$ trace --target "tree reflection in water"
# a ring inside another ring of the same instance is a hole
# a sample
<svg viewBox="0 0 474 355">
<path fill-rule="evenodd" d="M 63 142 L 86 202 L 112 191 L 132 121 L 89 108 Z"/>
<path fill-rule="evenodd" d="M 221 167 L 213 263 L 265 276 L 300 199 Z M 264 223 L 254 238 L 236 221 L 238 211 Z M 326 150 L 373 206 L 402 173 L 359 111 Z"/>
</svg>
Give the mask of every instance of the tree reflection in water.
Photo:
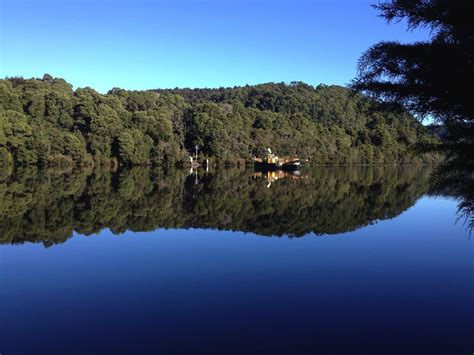
<svg viewBox="0 0 474 355">
<path fill-rule="evenodd" d="M 256 173 L 247 170 L 222 170 L 211 172 L 199 171 L 199 178 L 185 171 L 173 171 L 166 174 L 153 169 L 137 168 L 115 172 L 107 171 L 80 171 L 60 172 L 53 170 L 24 170 L 13 173 L 5 172 L 0 177 L 0 243 L 41 242 L 47 246 L 66 241 L 75 232 L 86 235 L 94 234 L 108 227 L 115 235 L 129 230 L 136 231 L 149 231 L 161 228 L 209 228 L 250 232 L 266 236 L 303 236 L 311 232 L 317 235 L 339 233 L 354 230 L 383 219 L 393 218 L 414 204 L 416 200 L 428 191 L 431 168 L 421 166 L 399 167 L 320 168 L 306 171 L 300 175 L 284 173 Z"/>
<path fill-rule="evenodd" d="M 432 175 L 431 182 L 433 192 L 437 195 L 448 195 L 454 197 L 459 201 L 458 206 L 458 219 L 462 221 L 465 225 L 467 230 L 471 233 L 474 228 L 474 165 L 467 159 L 453 159 L 439 166 Z"/>
</svg>

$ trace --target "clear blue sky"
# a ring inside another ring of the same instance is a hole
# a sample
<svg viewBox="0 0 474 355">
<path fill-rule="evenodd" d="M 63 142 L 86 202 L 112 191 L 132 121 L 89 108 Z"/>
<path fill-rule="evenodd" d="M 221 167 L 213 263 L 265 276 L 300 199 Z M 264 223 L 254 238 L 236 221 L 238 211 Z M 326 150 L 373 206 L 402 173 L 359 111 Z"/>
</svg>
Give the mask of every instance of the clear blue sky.
<svg viewBox="0 0 474 355">
<path fill-rule="evenodd" d="M 378 0 L 315 0 L 311 1 L 289 0 L 216 0 L 202 1 L 180 0 L 134 1 L 112 0 L 0 0 L 0 76 L 41 77 L 45 73 L 64 78 L 76 87 L 90 86 L 103 93 L 114 87 L 141 89 L 179 87 L 218 87 L 273 82 L 303 81 L 312 84 L 347 84 L 356 73 L 357 60 L 363 51 L 380 40 L 412 41 L 426 38 L 427 31 L 408 33 L 404 24 L 387 25 L 370 5 Z"/>
</svg>

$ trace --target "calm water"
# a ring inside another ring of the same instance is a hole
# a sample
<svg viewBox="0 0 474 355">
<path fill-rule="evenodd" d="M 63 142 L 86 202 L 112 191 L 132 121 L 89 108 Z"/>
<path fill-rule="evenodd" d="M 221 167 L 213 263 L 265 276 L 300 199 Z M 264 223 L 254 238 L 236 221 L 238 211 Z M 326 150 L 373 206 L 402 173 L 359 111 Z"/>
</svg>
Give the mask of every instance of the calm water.
<svg viewBox="0 0 474 355">
<path fill-rule="evenodd" d="M 165 175 L 152 170 L 136 169 L 115 173 L 24 171 L 0 177 L 0 354 L 118 354 L 122 353 L 199 354 L 471 354 L 473 350 L 473 243 L 461 221 L 456 223 L 457 201 L 447 196 L 434 197 L 429 192 L 429 168 L 323 168 L 296 176 L 270 176 L 232 170 L 195 175 L 179 172 Z"/>
</svg>

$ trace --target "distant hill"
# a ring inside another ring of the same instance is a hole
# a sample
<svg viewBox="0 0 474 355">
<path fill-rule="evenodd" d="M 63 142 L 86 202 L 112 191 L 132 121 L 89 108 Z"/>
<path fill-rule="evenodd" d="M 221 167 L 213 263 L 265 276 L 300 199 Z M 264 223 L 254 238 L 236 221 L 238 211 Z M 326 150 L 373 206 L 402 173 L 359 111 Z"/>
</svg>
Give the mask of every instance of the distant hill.
<svg viewBox="0 0 474 355">
<path fill-rule="evenodd" d="M 31 165 L 158 165 L 168 167 L 188 162 L 189 153 L 197 144 L 201 156 L 219 163 L 232 164 L 251 162 L 253 156 L 263 154 L 269 147 L 279 155 L 300 156 L 315 164 L 398 164 L 437 160 L 435 155 L 417 155 L 414 149 L 417 145 L 434 142 L 438 139 L 412 116 L 398 107 L 386 105 L 353 93 L 344 87 L 320 85 L 315 87 L 300 82 L 213 89 L 183 89 L 132 91 L 115 88 L 103 95 L 90 88 L 73 89 L 66 81 L 46 75 L 41 79 L 8 78 L 0 81 L 0 164 Z"/>
</svg>

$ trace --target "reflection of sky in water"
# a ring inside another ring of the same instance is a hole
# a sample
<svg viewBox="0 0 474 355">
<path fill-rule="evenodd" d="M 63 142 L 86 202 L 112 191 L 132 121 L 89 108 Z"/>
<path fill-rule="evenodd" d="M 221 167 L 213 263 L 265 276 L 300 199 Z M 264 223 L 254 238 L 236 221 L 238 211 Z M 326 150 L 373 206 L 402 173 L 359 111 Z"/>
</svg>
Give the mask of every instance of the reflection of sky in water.
<svg viewBox="0 0 474 355">
<path fill-rule="evenodd" d="M 361 349 L 361 353 L 467 353 L 471 352 L 473 278 L 472 243 L 461 223 L 455 224 L 456 202 L 449 199 L 424 197 L 398 217 L 353 231 L 333 236 L 294 238 L 266 238 L 247 233 L 197 229 L 181 230 L 174 229 L 140 233 L 128 232 L 114 237 L 107 229 L 98 236 L 75 236 L 65 243 L 47 248 L 40 244 L 4 245 L 0 246 L 0 351 L 5 354 L 26 353 L 135 353 L 146 350 L 167 353 L 241 353 L 245 352 L 288 353 L 353 353 Z"/>
</svg>

